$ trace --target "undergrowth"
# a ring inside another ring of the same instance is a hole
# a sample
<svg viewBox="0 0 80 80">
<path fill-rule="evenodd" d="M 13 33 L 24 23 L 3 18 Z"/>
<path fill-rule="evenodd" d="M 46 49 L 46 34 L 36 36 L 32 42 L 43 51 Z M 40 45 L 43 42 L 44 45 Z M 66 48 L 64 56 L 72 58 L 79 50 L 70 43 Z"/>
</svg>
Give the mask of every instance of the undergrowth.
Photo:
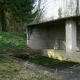
<svg viewBox="0 0 80 80">
<path fill-rule="evenodd" d="M 21 32 L 0 32 L 0 51 L 12 51 L 16 52 L 23 51 L 27 51 L 28 50 L 26 46 L 26 34 Z"/>
</svg>

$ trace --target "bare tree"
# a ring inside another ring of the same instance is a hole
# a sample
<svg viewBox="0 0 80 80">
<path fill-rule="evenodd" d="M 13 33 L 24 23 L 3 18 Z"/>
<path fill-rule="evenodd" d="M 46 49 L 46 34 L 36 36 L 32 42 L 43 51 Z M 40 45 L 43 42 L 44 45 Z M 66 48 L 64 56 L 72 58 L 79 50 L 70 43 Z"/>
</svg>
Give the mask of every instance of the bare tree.
<svg viewBox="0 0 80 80">
<path fill-rule="evenodd" d="M 38 0 L 37 13 L 37 14 L 33 22 L 34 23 L 39 23 L 41 19 L 43 16 L 43 14 L 45 10 L 45 8 L 47 4 L 47 0 Z"/>
<path fill-rule="evenodd" d="M 58 11 L 58 15 L 59 17 L 57 18 L 62 18 L 62 8 L 59 8 Z"/>
<path fill-rule="evenodd" d="M 74 16 L 75 15 L 76 5 L 76 0 L 66 0 L 66 6 L 64 10 L 64 15 L 63 13 L 64 17 Z"/>
<path fill-rule="evenodd" d="M 77 2 L 76 9 L 76 16 L 80 15 L 79 14 L 79 0 L 77 0 L 76 4 Z"/>
</svg>

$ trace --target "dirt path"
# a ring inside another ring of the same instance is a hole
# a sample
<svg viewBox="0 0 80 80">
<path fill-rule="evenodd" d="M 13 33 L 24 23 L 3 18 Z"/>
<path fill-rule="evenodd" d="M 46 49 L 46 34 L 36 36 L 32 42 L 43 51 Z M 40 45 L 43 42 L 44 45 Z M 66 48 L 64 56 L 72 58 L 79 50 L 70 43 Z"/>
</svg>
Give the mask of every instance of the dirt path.
<svg viewBox="0 0 80 80">
<path fill-rule="evenodd" d="M 59 71 L 45 67 L 31 63 L 27 62 L 29 61 L 24 61 L 20 59 L 12 57 L 6 56 L 4 56 L 4 57 L 9 59 L 13 61 L 15 63 L 17 63 L 22 66 L 22 68 L 19 72 L 19 75 L 16 76 L 20 79 L 16 79 L 19 80 L 79 80 L 80 79 L 80 75 L 79 77 L 80 73 L 80 66 L 76 67 L 75 66 L 70 69 L 61 71 Z"/>
<path fill-rule="evenodd" d="M 34 72 L 36 71 L 40 73 L 40 74 L 44 73 L 42 74 L 45 75 L 49 77 L 50 78 L 52 78 L 48 80 L 50 80 L 54 79 L 55 80 L 79 80 L 80 78 L 80 66 L 78 67 L 73 68 L 71 69 L 60 71 L 55 70 L 41 66 L 30 63 L 26 62 L 27 63 L 24 63 L 25 68 L 30 70 Z"/>
</svg>

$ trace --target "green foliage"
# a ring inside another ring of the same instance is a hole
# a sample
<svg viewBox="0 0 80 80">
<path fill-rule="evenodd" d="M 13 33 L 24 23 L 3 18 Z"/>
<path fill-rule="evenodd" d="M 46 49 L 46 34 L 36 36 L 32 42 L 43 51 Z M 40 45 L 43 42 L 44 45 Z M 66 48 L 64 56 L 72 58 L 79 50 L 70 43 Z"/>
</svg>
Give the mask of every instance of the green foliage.
<svg viewBox="0 0 80 80">
<path fill-rule="evenodd" d="M 11 61 L 0 55 L 0 80 L 8 80 L 6 79 L 10 80 L 11 80 L 11 79 L 16 77 L 17 74 L 18 76 L 20 69 L 21 71 L 21 66 L 15 63 L 14 63 Z"/>
<path fill-rule="evenodd" d="M 9 50 L 16 51 L 26 51 L 27 50 L 26 43 L 26 34 L 21 32 L 0 32 L 0 50 L 7 51 L 11 51 Z"/>
<path fill-rule="evenodd" d="M 34 14 L 32 14 L 33 4 L 35 0 L 15 0 L 13 1 L 11 1 L 9 6 L 8 4 L 9 10 L 7 11 L 10 11 L 13 17 L 14 15 L 15 19 L 15 20 L 20 21 L 20 20 L 28 22 L 30 22 L 34 16 Z"/>
<path fill-rule="evenodd" d="M 34 16 L 32 14 L 33 4 L 35 0 L 0 0 L 0 11 L 3 10 L 7 12 L 11 12 L 9 13 L 12 14 L 16 19 L 21 20 L 27 20 L 32 17 Z"/>
<path fill-rule="evenodd" d="M 13 20 L 17 22 L 24 22 L 28 23 L 32 21 L 35 16 L 36 13 L 33 14 L 32 12 L 33 8 L 33 5 L 35 0 L 0 0 L 0 17 L 1 23 L 2 31 L 6 31 L 6 14 L 10 14 L 8 15 L 11 19 L 11 16 Z"/>
</svg>

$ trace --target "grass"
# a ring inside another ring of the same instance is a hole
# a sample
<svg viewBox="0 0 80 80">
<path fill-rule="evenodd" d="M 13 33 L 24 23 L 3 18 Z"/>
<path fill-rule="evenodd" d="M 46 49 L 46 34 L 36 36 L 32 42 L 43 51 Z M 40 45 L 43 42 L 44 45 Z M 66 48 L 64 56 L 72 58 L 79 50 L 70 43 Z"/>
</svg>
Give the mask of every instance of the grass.
<svg viewBox="0 0 80 80">
<path fill-rule="evenodd" d="M 26 34 L 21 32 L 0 32 L 0 51 L 13 51 L 16 52 L 25 51 L 29 50 L 26 48 Z"/>
<path fill-rule="evenodd" d="M 14 63 L 9 60 L 4 58 L 5 57 L 0 56 L 0 80 L 4 80 L 9 79 L 9 80 L 16 77 L 16 76 L 21 68 L 19 65 Z"/>
<path fill-rule="evenodd" d="M 41 75 L 39 72 L 35 71 L 35 72 L 31 70 L 27 69 L 23 69 L 19 64 L 15 63 L 12 61 L 11 61 L 8 59 L 0 55 L 0 80 L 56 80 L 52 78 L 51 78 L 45 74 L 42 73 Z"/>
<path fill-rule="evenodd" d="M 80 66 L 80 64 L 75 62 L 67 61 L 61 61 L 57 59 L 50 58 L 43 56 L 34 56 L 36 57 L 31 57 L 27 59 L 28 61 L 33 63 L 41 65 L 54 69 L 60 70 L 67 69 L 75 65 L 78 66 Z"/>
<path fill-rule="evenodd" d="M 21 59 L 22 59 L 26 61 L 26 60 L 32 63 L 33 63 L 47 67 L 54 69 L 60 70 L 69 69 L 71 67 L 76 66 L 74 67 L 80 66 L 80 63 L 68 61 L 63 61 L 56 59 L 51 58 L 44 56 L 36 56 L 32 57 L 27 55 L 21 55 L 23 54 L 19 55 L 17 55 L 13 56 Z"/>
</svg>

